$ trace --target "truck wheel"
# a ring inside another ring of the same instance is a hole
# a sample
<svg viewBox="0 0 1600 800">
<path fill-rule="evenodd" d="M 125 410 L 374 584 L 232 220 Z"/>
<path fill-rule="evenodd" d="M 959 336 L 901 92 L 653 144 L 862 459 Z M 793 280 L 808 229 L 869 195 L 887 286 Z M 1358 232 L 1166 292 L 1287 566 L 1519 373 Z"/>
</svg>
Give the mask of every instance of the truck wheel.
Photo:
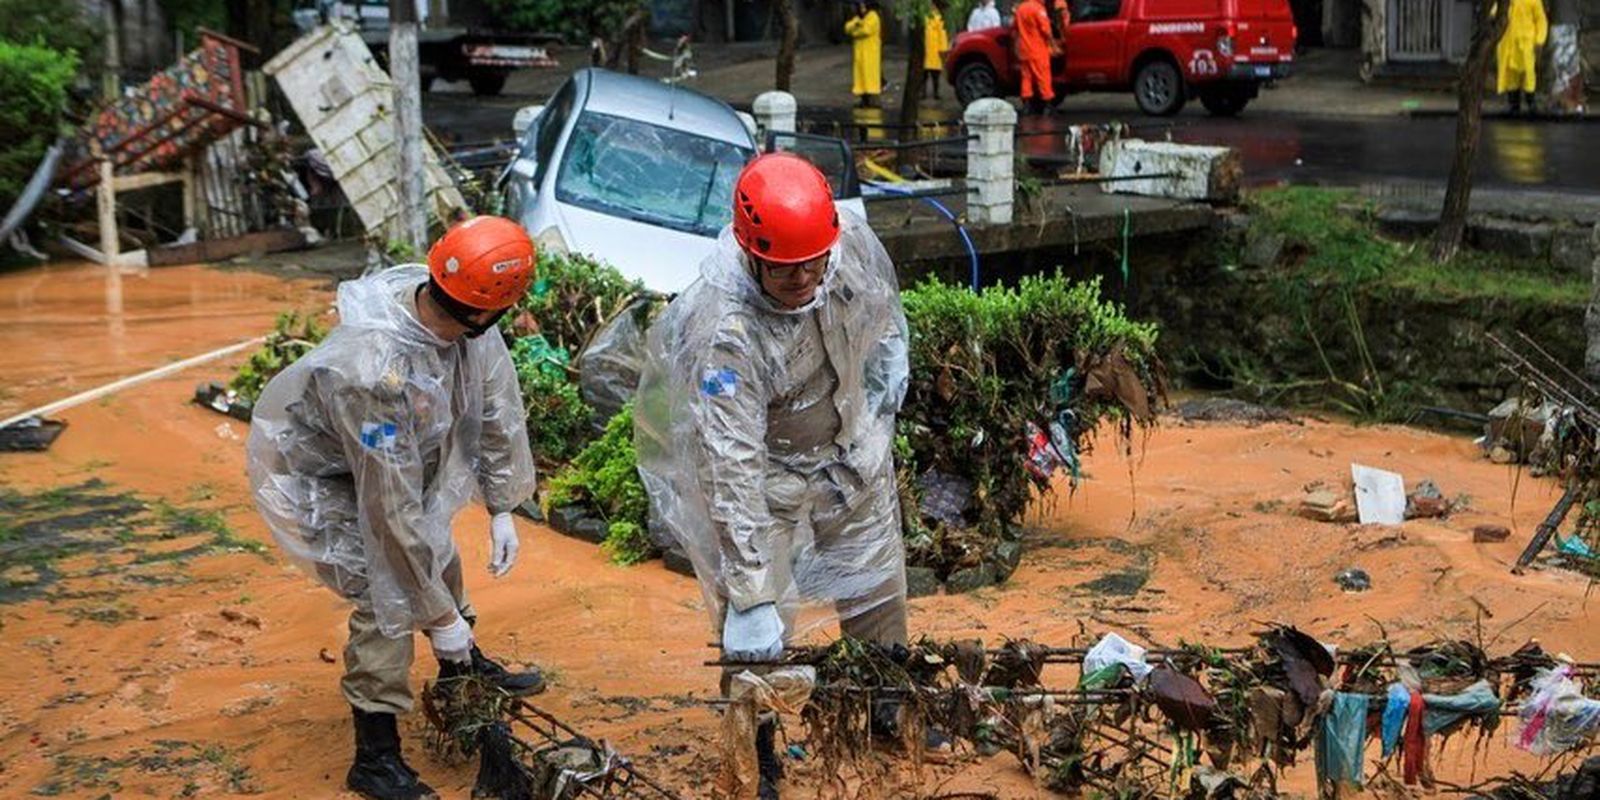
<svg viewBox="0 0 1600 800">
<path fill-rule="evenodd" d="M 1201 91 L 1198 96 L 1202 104 L 1211 115 L 1219 117 L 1234 117 L 1241 113 L 1250 100 L 1248 93 L 1235 89 L 1210 89 Z"/>
<path fill-rule="evenodd" d="M 965 106 L 980 99 L 999 96 L 998 83 L 998 76 L 993 68 L 985 61 L 970 61 L 960 67 L 955 75 L 955 89 L 958 101 Z"/>
<path fill-rule="evenodd" d="M 492 96 L 500 94 L 507 80 L 507 76 L 503 74 L 484 74 L 469 77 L 468 82 L 474 94 L 478 96 Z"/>
<path fill-rule="evenodd" d="M 1184 82 L 1177 68 L 1172 62 L 1158 58 L 1143 65 L 1136 75 L 1134 82 L 1134 96 L 1139 107 L 1146 115 L 1159 116 L 1169 116 L 1177 114 L 1185 104 L 1186 99 Z"/>
</svg>

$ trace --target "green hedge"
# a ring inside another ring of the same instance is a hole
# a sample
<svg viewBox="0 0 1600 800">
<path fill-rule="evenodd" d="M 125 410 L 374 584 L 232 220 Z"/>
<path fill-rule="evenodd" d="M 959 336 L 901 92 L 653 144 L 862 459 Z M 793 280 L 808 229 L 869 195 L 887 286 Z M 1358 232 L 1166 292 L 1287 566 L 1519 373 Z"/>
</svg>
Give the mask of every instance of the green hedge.
<svg viewBox="0 0 1600 800">
<path fill-rule="evenodd" d="M 50 145 L 62 130 L 61 120 L 68 101 L 68 89 L 77 75 L 79 64 L 77 57 L 70 51 L 63 52 L 31 44 L 19 44 L 0 39 L 0 137 L 0 213 L 9 208 L 18 197 Z"/>
</svg>

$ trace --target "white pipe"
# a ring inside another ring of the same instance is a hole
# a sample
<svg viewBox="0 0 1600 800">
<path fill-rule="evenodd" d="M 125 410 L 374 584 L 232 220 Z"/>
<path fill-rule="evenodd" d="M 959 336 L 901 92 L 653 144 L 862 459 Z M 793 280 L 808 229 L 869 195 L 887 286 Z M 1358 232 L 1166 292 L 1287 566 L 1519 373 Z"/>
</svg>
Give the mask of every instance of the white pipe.
<svg viewBox="0 0 1600 800">
<path fill-rule="evenodd" d="M 0 422 L 1 429 L 35 416 L 44 417 L 137 385 L 162 378 L 210 361 L 259 345 L 267 338 L 259 336 L 238 343 L 136 375 L 128 377 L 28 411 Z"/>
</svg>

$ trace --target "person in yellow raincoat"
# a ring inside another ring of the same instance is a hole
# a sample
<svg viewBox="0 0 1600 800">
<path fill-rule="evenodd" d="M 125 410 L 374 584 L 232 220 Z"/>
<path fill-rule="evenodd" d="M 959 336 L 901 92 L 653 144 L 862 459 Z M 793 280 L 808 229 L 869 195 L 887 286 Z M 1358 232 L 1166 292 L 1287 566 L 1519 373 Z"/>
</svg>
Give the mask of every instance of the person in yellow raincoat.
<svg viewBox="0 0 1600 800">
<path fill-rule="evenodd" d="M 931 8 L 929 15 L 924 20 L 924 64 L 926 85 L 931 87 L 932 98 L 938 99 L 944 55 L 949 49 L 949 37 L 944 22 L 939 4 L 935 3 Z"/>
<path fill-rule="evenodd" d="M 861 107 L 877 104 L 877 97 L 881 92 L 881 21 L 878 13 L 873 7 L 875 3 L 856 3 L 854 15 L 845 23 L 845 32 L 853 41 L 853 80 L 852 93 L 857 96 Z"/>
<path fill-rule="evenodd" d="M 1548 34 L 1548 24 L 1542 0 L 1509 0 L 1507 28 L 1497 46 L 1497 93 L 1509 93 L 1509 109 L 1515 114 L 1523 111 L 1525 100 L 1530 113 L 1533 109 L 1533 96 L 1537 83 L 1536 67 L 1538 59 L 1538 49 L 1544 45 Z"/>
</svg>

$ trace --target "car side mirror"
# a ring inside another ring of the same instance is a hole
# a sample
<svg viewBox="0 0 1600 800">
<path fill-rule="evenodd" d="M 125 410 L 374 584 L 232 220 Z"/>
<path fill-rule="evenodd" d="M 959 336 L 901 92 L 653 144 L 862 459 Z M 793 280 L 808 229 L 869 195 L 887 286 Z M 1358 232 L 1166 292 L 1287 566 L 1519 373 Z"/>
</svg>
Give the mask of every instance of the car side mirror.
<svg viewBox="0 0 1600 800">
<path fill-rule="evenodd" d="M 518 110 L 513 118 L 512 127 L 515 136 L 518 141 L 522 140 L 524 136 L 545 108 L 542 104 L 524 106 Z"/>
</svg>

